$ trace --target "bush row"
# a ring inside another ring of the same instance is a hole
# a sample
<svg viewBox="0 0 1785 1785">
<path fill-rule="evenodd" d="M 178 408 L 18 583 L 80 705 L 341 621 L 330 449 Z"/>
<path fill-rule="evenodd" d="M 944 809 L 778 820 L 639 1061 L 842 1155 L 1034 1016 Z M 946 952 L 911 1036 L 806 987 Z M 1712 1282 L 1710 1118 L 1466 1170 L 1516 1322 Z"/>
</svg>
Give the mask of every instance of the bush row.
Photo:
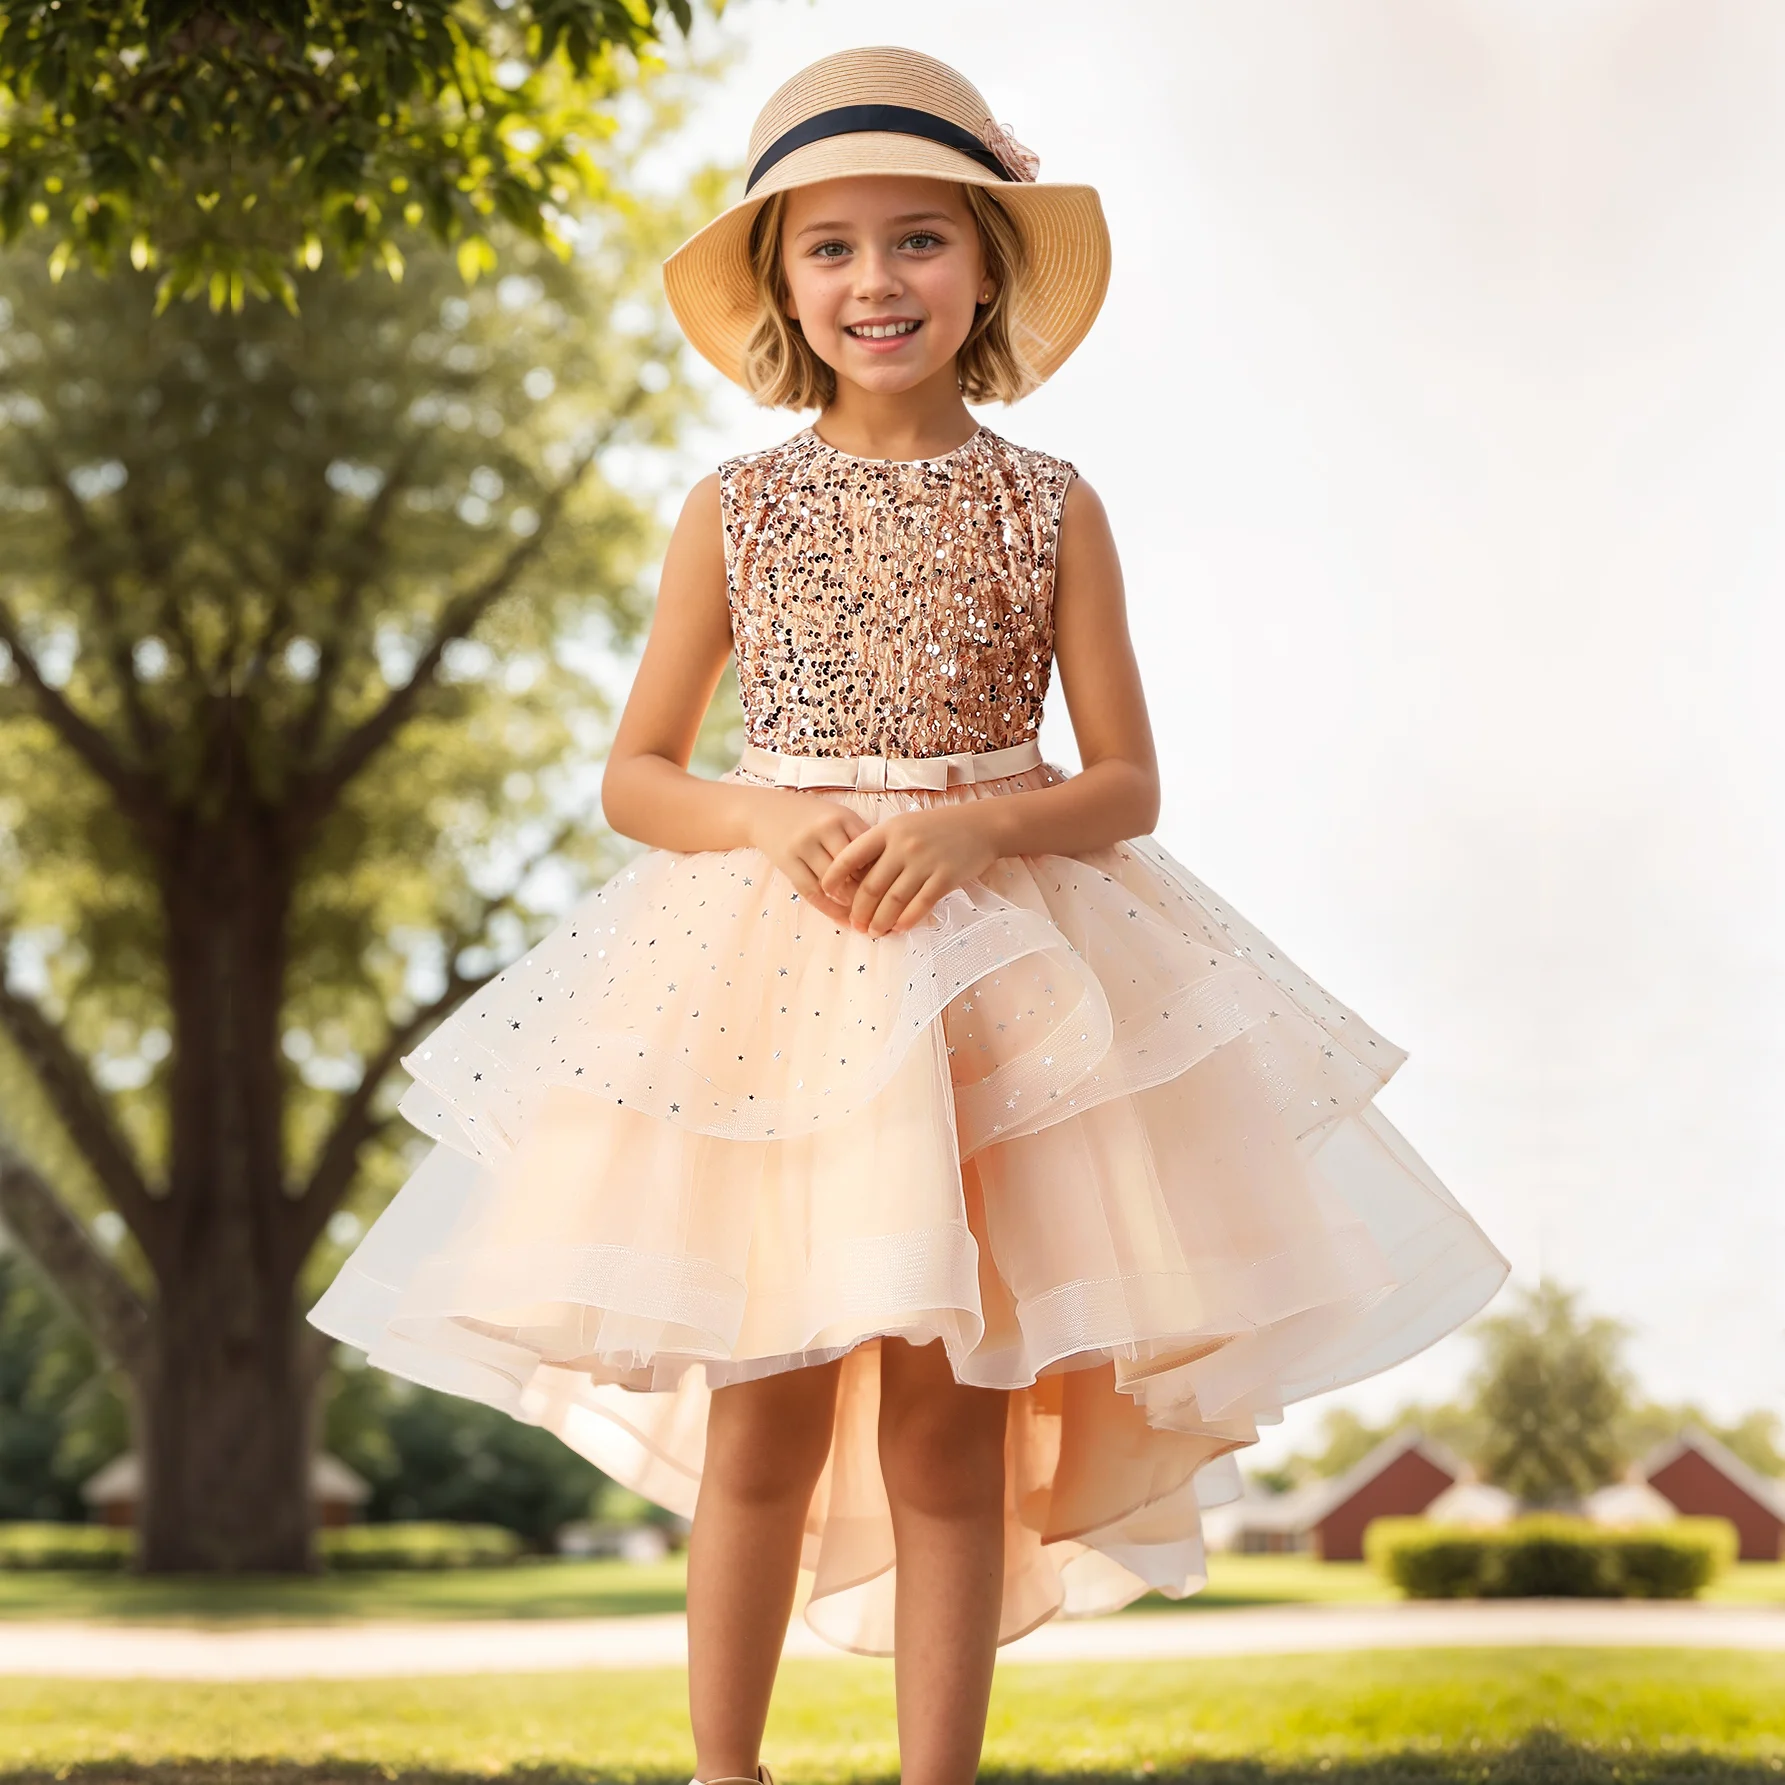
<svg viewBox="0 0 1785 1785">
<path fill-rule="evenodd" d="M 458 1568 L 512 1563 L 522 1549 L 522 1540 L 516 1532 L 489 1524 L 433 1522 L 397 1522 L 325 1528 L 318 1533 L 319 1548 L 327 1566 L 338 1570 Z"/>
<path fill-rule="evenodd" d="M 523 1547 L 515 1532 L 489 1525 L 416 1522 L 331 1527 L 318 1531 L 318 1547 L 326 1568 L 343 1571 L 394 1568 L 437 1569 L 512 1563 Z M 0 1522 L 0 1570 L 47 1569 L 126 1570 L 134 1552 L 134 1531 L 124 1527 L 54 1523 Z"/>
<path fill-rule="evenodd" d="M 15 1521 L 0 1523 L 0 1570 L 53 1569 L 120 1570 L 128 1566 L 133 1550 L 133 1532 L 126 1528 L 68 1523 Z"/>
<path fill-rule="evenodd" d="M 1372 1521 L 1365 1533 L 1366 1558 L 1414 1599 L 1560 1597 L 1681 1599 L 1693 1597 L 1735 1559 L 1737 1544 L 1735 1529 L 1725 1519 L 1684 1517 L 1663 1527 L 1615 1529 L 1556 1514 L 1519 1518 L 1499 1527 L 1448 1527 L 1417 1518 L 1383 1518 Z"/>
</svg>

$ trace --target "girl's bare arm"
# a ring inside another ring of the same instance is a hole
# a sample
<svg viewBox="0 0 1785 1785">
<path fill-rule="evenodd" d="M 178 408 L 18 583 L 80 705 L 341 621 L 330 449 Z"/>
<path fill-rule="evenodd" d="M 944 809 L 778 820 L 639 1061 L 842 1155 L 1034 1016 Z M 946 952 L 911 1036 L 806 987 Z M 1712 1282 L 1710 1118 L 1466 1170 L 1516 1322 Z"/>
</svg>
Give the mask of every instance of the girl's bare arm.
<svg viewBox="0 0 1785 1785">
<path fill-rule="evenodd" d="M 758 848 L 786 873 L 802 896 L 839 922 L 848 922 L 848 909 L 825 894 L 819 880 L 837 853 L 868 824 L 859 813 L 820 794 L 718 781 L 687 770 L 701 724 L 733 646 L 727 592 L 718 478 L 712 474 L 691 490 L 666 552 L 652 627 L 604 769 L 601 800 L 607 823 L 622 834 L 659 848 L 684 852 Z"/>
<path fill-rule="evenodd" d="M 724 558 L 718 477 L 714 473 L 692 488 L 668 545 L 648 639 L 604 768 L 601 801 L 607 823 L 620 833 L 656 847 L 686 851 L 750 847 L 752 815 L 772 790 L 720 783 L 687 771 L 699 730 L 732 649 Z"/>
</svg>

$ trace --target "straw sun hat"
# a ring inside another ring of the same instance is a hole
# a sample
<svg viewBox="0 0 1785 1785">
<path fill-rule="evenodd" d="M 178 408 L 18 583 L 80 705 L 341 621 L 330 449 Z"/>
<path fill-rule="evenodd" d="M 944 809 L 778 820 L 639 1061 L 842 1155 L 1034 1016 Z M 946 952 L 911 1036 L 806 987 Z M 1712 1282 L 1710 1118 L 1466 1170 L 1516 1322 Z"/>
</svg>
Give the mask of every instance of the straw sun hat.
<svg viewBox="0 0 1785 1785">
<path fill-rule="evenodd" d="M 1089 185 L 1037 182 L 1038 159 L 997 122 L 979 91 L 945 63 L 906 48 L 879 46 L 846 50 L 814 62 L 778 88 L 761 111 L 750 136 L 745 197 L 684 242 L 664 263 L 665 289 L 672 309 L 693 346 L 726 376 L 742 383 L 742 351 L 758 317 L 758 294 L 750 260 L 749 235 L 757 211 L 772 194 L 834 178 L 871 174 L 934 177 L 992 188 L 1024 237 L 1030 266 L 1011 326 L 1039 376 L 1050 376 L 1087 333 L 1102 303 L 1110 273 L 1110 243 L 1097 192 Z"/>
</svg>

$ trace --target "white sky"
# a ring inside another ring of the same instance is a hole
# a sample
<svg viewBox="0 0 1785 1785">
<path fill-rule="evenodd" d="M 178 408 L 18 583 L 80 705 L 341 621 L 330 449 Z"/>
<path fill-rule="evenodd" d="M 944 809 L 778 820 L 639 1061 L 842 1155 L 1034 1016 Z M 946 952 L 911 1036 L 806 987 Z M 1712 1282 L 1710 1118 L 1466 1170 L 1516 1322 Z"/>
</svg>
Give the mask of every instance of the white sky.
<svg viewBox="0 0 1785 1785">
<path fill-rule="evenodd" d="M 1781 819 L 1785 420 L 1785 9 L 1757 0 L 1108 0 L 1094 10 L 1066 0 L 739 0 L 726 24 L 746 53 L 690 125 L 689 152 L 739 159 L 756 108 L 798 66 L 841 46 L 896 40 L 960 66 L 1054 177 L 1098 185 L 1116 246 L 1110 299 L 1088 342 L 1046 388 L 989 425 L 1077 462 L 1112 512 L 1165 783 L 1159 839 L 1412 1056 L 1381 1102 L 1530 1281 L 1546 1269 L 1637 1329 L 1632 1355 L 1650 1392 L 1730 1412 L 1785 1401 L 1784 834 Z M 1369 1414 L 1456 1385 L 1474 1350 L 1460 1337 L 1342 1397 Z M 805 420 L 723 392 L 697 462 L 785 437 Z M 1050 760 L 1079 763 L 1057 685 L 1041 737 Z M 1324 1403 L 1297 1408 L 1257 1458 L 1311 1437 Z"/>
</svg>

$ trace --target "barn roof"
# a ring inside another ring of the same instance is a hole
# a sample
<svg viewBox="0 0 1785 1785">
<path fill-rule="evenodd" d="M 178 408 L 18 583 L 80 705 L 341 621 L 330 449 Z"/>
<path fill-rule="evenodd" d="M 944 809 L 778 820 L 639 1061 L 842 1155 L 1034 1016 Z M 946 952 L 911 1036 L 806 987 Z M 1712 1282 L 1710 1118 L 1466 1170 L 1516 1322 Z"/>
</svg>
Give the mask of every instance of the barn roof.
<svg viewBox="0 0 1785 1785">
<path fill-rule="evenodd" d="M 1326 1490 L 1325 1502 L 1311 1522 L 1317 1524 L 1340 1508 L 1365 1489 L 1396 1461 L 1409 1452 L 1417 1452 L 1455 1483 L 1467 1473 L 1463 1462 L 1445 1447 L 1429 1437 L 1419 1425 L 1408 1423 L 1394 1431 L 1348 1470 L 1323 1484 Z"/>
<path fill-rule="evenodd" d="M 1440 1492 L 1421 1515 L 1434 1523 L 1450 1525 L 1497 1525 L 1506 1523 L 1519 1513 L 1519 1501 L 1503 1488 L 1466 1476 Z"/>
<path fill-rule="evenodd" d="M 1316 1480 L 1282 1493 L 1272 1493 L 1250 1484 L 1241 1499 L 1204 1515 L 1206 1528 L 1226 1526 L 1253 1532 L 1275 1532 L 1298 1534 L 1308 1529 L 1323 1513 L 1328 1482 Z"/>
<path fill-rule="evenodd" d="M 141 1469 L 137 1452 L 127 1450 L 87 1478 L 80 1488 L 83 1499 L 92 1506 L 135 1500 L 141 1490 Z M 371 1487 L 360 1475 L 332 1453 L 318 1452 L 311 1457 L 309 1484 L 312 1498 L 361 1504 L 370 1496 Z"/>
<path fill-rule="evenodd" d="M 1668 1523 L 1678 1516 L 1678 1509 L 1661 1492 L 1639 1477 L 1632 1477 L 1605 1485 L 1585 1495 L 1581 1503 L 1582 1514 L 1597 1523 L 1609 1526 L 1636 1526 Z"/>
<path fill-rule="evenodd" d="M 1695 1452 L 1749 1498 L 1785 1524 L 1785 1484 L 1762 1475 L 1702 1427 L 1689 1423 L 1672 1439 L 1657 1447 L 1639 1466 L 1638 1472 L 1645 1482 L 1689 1452 Z"/>
<path fill-rule="evenodd" d="M 1389 1435 L 1349 1469 L 1337 1476 L 1307 1483 L 1284 1494 L 1256 1494 L 1249 1490 L 1234 1522 L 1241 1528 L 1256 1532 L 1302 1533 L 1321 1524 L 1362 1491 L 1403 1455 L 1414 1450 L 1455 1481 L 1466 1475 L 1464 1465 L 1452 1452 L 1427 1436 L 1419 1425 L 1408 1423 Z"/>
</svg>

